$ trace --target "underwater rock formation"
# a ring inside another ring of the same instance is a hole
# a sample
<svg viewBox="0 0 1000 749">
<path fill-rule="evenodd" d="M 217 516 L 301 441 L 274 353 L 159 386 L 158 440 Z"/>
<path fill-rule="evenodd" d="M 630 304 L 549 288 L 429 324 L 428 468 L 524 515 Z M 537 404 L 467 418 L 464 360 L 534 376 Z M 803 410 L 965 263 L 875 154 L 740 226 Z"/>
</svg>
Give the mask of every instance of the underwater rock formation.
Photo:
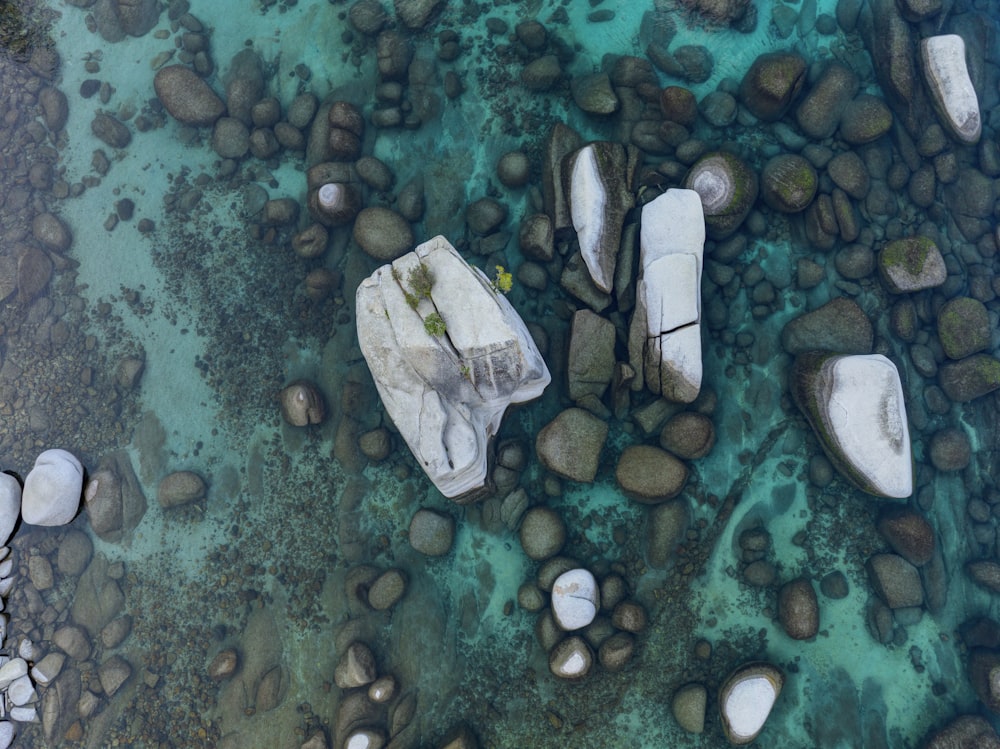
<svg viewBox="0 0 1000 749">
<path fill-rule="evenodd" d="M 809 421 L 827 455 L 845 478 L 862 491 L 881 497 L 906 498 L 913 493 L 913 465 L 906 413 L 898 371 L 891 361 L 880 355 L 834 355 L 822 352 L 811 352 L 799 356 L 794 363 L 790 385 L 794 399 Z"/>
<path fill-rule="evenodd" d="M 425 472 L 443 494 L 454 499 L 483 488 L 486 484 L 488 447 L 508 406 L 538 398 L 552 378 L 521 318 L 503 295 L 495 291 L 484 274 L 468 265 L 445 238 L 437 236 L 389 265 L 382 266 L 360 284 L 356 297 L 358 340 L 386 410 Z"/>
<path fill-rule="evenodd" d="M 637 371 L 642 370 L 645 383 L 651 391 L 673 401 L 690 403 L 698 396 L 702 382 L 701 321 L 701 298 L 700 293 L 705 231 L 701 197 L 693 190 L 671 189 L 643 207 L 640 237 L 641 259 L 641 277 L 637 286 L 636 310 L 632 320 L 630 334 L 630 358 Z"/>
<path fill-rule="evenodd" d="M 948 34 L 922 39 L 920 43 L 921 60 L 926 81 L 937 111 L 942 122 L 962 144 L 975 144 L 980 140 L 982 126 L 978 98 L 969 75 L 965 57 L 965 43 L 961 36 Z"/>
</svg>

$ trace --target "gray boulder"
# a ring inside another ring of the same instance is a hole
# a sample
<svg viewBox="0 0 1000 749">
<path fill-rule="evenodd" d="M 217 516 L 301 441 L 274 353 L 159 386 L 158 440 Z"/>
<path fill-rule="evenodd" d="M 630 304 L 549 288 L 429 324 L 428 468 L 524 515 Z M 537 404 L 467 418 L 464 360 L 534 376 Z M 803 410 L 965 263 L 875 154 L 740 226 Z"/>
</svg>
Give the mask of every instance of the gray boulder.
<svg viewBox="0 0 1000 749">
<path fill-rule="evenodd" d="M 549 470 L 558 475 L 571 480 L 587 483 L 593 482 L 597 472 L 600 454 L 608 435 L 608 424 L 584 409 L 571 408 L 565 410 L 539 431 L 536 440 L 536 450 L 543 465 Z"/>
<path fill-rule="evenodd" d="M 813 311 L 800 316 L 789 322 L 782 331 L 781 342 L 786 352 L 795 355 L 815 350 L 821 350 L 852 354 L 866 354 L 872 351 L 874 333 L 871 322 L 860 307 L 853 301 L 839 296 Z"/>
<path fill-rule="evenodd" d="M 752 169 L 736 155 L 722 151 L 707 154 L 698 160 L 691 168 L 685 178 L 684 187 L 696 191 L 701 198 L 707 235 L 714 240 L 724 239 L 734 233 L 749 213 L 758 195 L 758 179 Z"/>
<path fill-rule="evenodd" d="M 952 359 L 961 359 L 989 348 L 991 337 L 991 328 L 989 314 L 984 304 L 976 299 L 969 297 L 956 297 L 945 303 L 938 312 L 937 327 L 938 337 L 945 354 Z"/>
<path fill-rule="evenodd" d="M 944 283 L 947 277 L 947 270 L 940 251 L 931 239 L 919 236 L 890 241 L 879 254 L 878 266 L 881 277 L 889 292 L 895 294 L 908 293 L 938 286 Z"/>
<path fill-rule="evenodd" d="M 209 86 L 206 82 L 188 67 L 181 65 L 171 65 L 160 69 L 154 77 L 154 87 L 157 96 L 169 114 L 180 123 L 195 126 L 211 126 L 223 115 L 226 109 L 224 102 Z"/>
<path fill-rule="evenodd" d="M 802 56 L 794 52 L 773 52 L 760 55 L 754 61 L 742 80 L 739 90 L 740 100 L 751 114 L 766 122 L 775 122 L 783 116 L 800 92 L 805 82 L 807 69 L 806 62 Z"/>
<path fill-rule="evenodd" d="M 615 332 L 614 325 L 606 319 L 585 308 L 574 313 L 571 328 L 567 369 L 568 375 L 569 395 L 572 400 L 576 401 L 589 394 L 601 398 L 613 378 L 615 360 Z"/>
<path fill-rule="evenodd" d="M 537 398 L 552 378 L 521 318 L 503 295 L 493 289 L 486 275 L 468 265 L 450 243 L 439 235 L 389 265 L 382 266 L 360 284 L 356 296 L 358 341 L 387 412 L 424 470 L 442 493 L 453 498 L 482 489 L 486 482 L 488 449 L 508 406 Z"/>
<path fill-rule="evenodd" d="M 866 566 L 873 589 L 882 601 L 891 609 L 919 606 L 923 603 L 923 592 L 919 574 L 916 568 L 899 555 L 885 553 L 874 555 L 868 559 Z"/>
<path fill-rule="evenodd" d="M 922 39 L 920 43 L 920 52 L 923 70 L 928 89 L 941 121 L 961 144 L 974 144 L 979 141 L 982 129 L 982 120 L 976 91 L 970 78 L 966 62 L 966 51 L 964 39 L 956 34 L 945 34 Z"/>
</svg>

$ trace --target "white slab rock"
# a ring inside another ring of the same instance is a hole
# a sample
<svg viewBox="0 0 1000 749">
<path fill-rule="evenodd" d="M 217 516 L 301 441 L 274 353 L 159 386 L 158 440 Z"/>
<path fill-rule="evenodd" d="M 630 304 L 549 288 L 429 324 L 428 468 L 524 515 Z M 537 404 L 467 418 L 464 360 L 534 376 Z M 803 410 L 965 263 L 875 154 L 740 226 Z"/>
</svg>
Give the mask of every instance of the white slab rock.
<svg viewBox="0 0 1000 749">
<path fill-rule="evenodd" d="M 5 473 L 0 473 L 0 543 L 6 543 L 10 538 L 20 514 L 22 492 L 20 484 L 13 476 Z"/>
<path fill-rule="evenodd" d="M 965 43 L 961 36 L 952 34 L 922 38 L 920 45 L 922 63 L 926 82 L 937 110 L 944 124 L 961 143 L 974 144 L 980 140 L 982 124 L 978 98 L 967 69 Z"/>
<path fill-rule="evenodd" d="M 701 198 L 695 190 L 670 189 L 643 207 L 640 232 L 640 259 L 641 277 L 637 284 L 636 307 L 630 330 L 630 352 L 633 367 L 644 374 L 633 386 L 640 389 L 643 383 L 654 393 L 676 402 L 689 403 L 698 396 L 702 382 L 701 315 L 701 282 L 705 236 L 705 225 Z"/>
<path fill-rule="evenodd" d="M 33 467 L 26 477 L 22 495 L 21 516 L 26 523 L 43 526 L 56 526 L 68 524 L 78 511 L 83 488 L 83 470 L 79 460 L 66 450 L 51 449 L 43 452 L 38 456 Z"/>
<path fill-rule="evenodd" d="M 479 490 L 486 484 L 489 441 L 496 435 L 507 406 L 539 397 L 552 378 L 526 327 L 506 297 L 494 290 L 485 274 L 469 265 L 444 237 L 438 236 L 375 272 L 361 283 L 356 294 L 358 341 L 386 409 L 400 433 L 430 479 L 445 496 L 455 498 Z M 429 297 L 420 297 L 414 309 L 407 300 L 409 272 L 421 262 L 433 277 Z M 425 329 L 425 320 L 436 312 L 445 323 L 444 335 L 433 335 Z"/>
<path fill-rule="evenodd" d="M 584 628 L 590 624 L 596 616 L 600 598 L 598 585 L 592 573 L 582 568 L 569 570 L 557 577 L 553 584 L 551 596 L 552 614 L 557 624 L 566 632 Z"/>
<path fill-rule="evenodd" d="M 736 669 L 727 679 L 720 690 L 719 706 L 725 733 L 730 742 L 737 745 L 749 744 L 760 734 L 782 689 L 783 683 L 783 674 L 777 668 L 765 663 L 750 663 Z"/>
<path fill-rule="evenodd" d="M 806 415 L 831 461 L 846 478 L 864 491 L 882 497 L 902 499 L 913 493 L 913 460 L 903 393 L 898 371 L 893 363 L 883 355 L 831 355 L 811 353 L 798 356 L 793 368 L 792 391 L 797 403 Z"/>
<path fill-rule="evenodd" d="M 584 262 L 595 285 L 605 293 L 610 293 L 613 287 L 615 270 L 625 215 L 634 203 L 634 198 L 626 183 L 627 159 L 624 147 L 619 144 L 598 140 L 568 155 L 565 167 L 568 177 L 567 190 L 571 217 Z"/>
<path fill-rule="evenodd" d="M 28 666 L 25 660 L 21 658 L 13 658 L 3 665 L 0 669 L 0 691 L 7 689 L 14 681 L 28 673 Z"/>
</svg>

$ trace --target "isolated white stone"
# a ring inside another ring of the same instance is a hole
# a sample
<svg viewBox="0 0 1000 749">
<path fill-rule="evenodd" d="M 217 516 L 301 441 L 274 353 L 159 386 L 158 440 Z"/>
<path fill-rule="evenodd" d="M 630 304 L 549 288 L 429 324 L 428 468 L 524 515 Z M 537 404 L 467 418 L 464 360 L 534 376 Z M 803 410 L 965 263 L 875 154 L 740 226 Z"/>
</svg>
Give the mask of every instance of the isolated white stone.
<svg viewBox="0 0 1000 749">
<path fill-rule="evenodd" d="M 563 630 L 572 631 L 588 626 L 595 619 L 599 604 L 599 589 L 593 574 L 582 567 L 568 571 L 557 577 L 553 584 L 551 596 L 552 613 L 557 623 Z"/>
<path fill-rule="evenodd" d="M 34 525 L 57 526 L 69 523 L 78 511 L 83 488 L 83 469 L 78 459 L 69 452 L 59 449 L 44 450 L 38 457 L 33 467 L 26 477 L 22 497 L 21 515 L 24 522 Z"/>
<path fill-rule="evenodd" d="M 13 476 L 0 472 L 0 543 L 6 543 L 10 538 L 20 514 L 22 492 L 20 484 Z"/>
<path fill-rule="evenodd" d="M 467 264 L 447 240 L 439 235 L 377 271 L 359 285 L 356 296 L 358 341 L 386 409 L 400 433 L 429 477 L 446 497 L 457 497 L 485 486 L 489 441 L 496 435 L 507 406 L 537 398 L 552 379 L 524 323 L 504 295 L 494 290 L 485 274 Z M 415 310 L 406 298 L 409 273 L 422 262 L 433 278 L 430 296 L 418 298 Z M 425 329 L 425 320 L 434 312 L 446 323 L 444 335 L 432 335 Z"/>
<path fill-rule="evenodd" d="M 937 110 L 943 122 L 958 140 L 967 144 L 977 144 L 981 135 L 981 115 L 977 95 L 968 72 L 964 39 L 958 35 L 948 34 L 922 39 L 920 45 L 922 62 L 926 81 Z"/>
<path fill-rule="evenodd" d="M 765 663 L 752 663 L 741 667 L 728 677 L 720 690 L 719 704 L 725 732 L 731 742 L 738 745 L 750 743 L 760 734 L 781 690 L 783 683 L 783 676 L 779 670 Z"/>
<path fill-rule="evenodd" d="M 705 237 L 705 225 L 701 197 L 693 190 L 670 189 L 643 207 L 640 234 L 640 255 L 641 277 L 637 285 L 636 308 L 630 331 L 630 355 L 642 358 L 632 362 L 637 371 L 641 365 L 644 383 L 654 393 L 676 402 L 692 402 L 699 394 L 703 375 L 701 340 L 701 278 Z"/>
</svg>

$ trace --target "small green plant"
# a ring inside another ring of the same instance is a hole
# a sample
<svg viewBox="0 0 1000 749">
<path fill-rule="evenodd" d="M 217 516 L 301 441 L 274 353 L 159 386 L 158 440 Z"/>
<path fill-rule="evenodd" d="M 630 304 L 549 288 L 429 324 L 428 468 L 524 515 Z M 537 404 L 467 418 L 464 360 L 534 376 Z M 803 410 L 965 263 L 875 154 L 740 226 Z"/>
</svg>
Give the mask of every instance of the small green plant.
<svg viewBox="0 0 1000 749">
<path fill-rule="evenodd" d="M 431 312 L 424 320 L 424 327 L 426 332 L 430 335 L 437 337 L 444 335 L 446 331 L 446 324 L 438 312 Z"/>
<path fill-rule="evenodd" d="M 471 370 L 468 364 L 463 364 L 459 367 L 461 375 L 471 382 Z"/>
<path fill-rule="evenodd" d="M 505 269 L 503 265 L 496 265 L 494 278 L 491 284 L 494 291 L 506 294 L 510 292 L 512 288 L 513 282 L 512 274 Z"/>
<path fill-rule="evenodd" d="M 418 262 L 408 273 L 407 281 L 411 291 L 419 297 L 429 297 L 434 280 L 430 270 L 422 263 Z"/>
</svg>

